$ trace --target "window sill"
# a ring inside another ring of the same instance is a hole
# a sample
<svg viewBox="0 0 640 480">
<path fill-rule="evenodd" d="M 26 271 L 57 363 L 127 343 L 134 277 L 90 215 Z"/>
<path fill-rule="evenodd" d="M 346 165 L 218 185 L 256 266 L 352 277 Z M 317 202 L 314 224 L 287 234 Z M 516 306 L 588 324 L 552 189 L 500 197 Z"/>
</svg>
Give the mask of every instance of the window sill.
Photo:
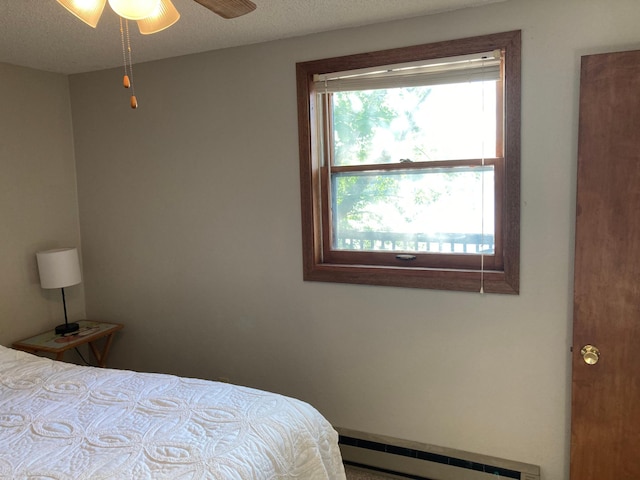
<svg viewBox="0 0 640 480">
<path fill-rule="evenodd" d="M 304 269 L 304 281 L 310 281 L 331 282 L 430 289 L 459 291 L 480 292 L 482 287 L 483 293 L 519 294 L 518 274 L 507 275 L 503 272 L 488 271 L 454 270 L 402 267 L 404 268 L 384 267 L 376 267 L 355 265 L 317 264 Z"/>
</svg>

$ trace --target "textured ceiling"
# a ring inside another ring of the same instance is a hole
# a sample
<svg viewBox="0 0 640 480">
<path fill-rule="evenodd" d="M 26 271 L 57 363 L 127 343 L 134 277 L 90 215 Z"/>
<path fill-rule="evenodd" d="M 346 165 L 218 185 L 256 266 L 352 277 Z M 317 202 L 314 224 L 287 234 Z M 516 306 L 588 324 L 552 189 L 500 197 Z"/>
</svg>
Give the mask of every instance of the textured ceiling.
<svg viewBox="0 0 640 480">
<path fill-rule="evenodd" d="M 163 32 L 148 36 L 139 35 L 136 26 L 132 25 L 133 62 L 137 63 L 211 50 L 303 35 L 312 33 L 431 14 L 505 0 L 253 0 L 258 9 L 247 15 L 231 20 L 225 20 L 191 0 L 172 0 L 182 16 L 178 23 Z M 0 62 L 67 74 L 91 71 L 120 66 L 122 62 L 122 53 L 118 18 L 107 6 L 95 30 L 75 18 L 54 0 L 0 0 Z"/>
</svg>

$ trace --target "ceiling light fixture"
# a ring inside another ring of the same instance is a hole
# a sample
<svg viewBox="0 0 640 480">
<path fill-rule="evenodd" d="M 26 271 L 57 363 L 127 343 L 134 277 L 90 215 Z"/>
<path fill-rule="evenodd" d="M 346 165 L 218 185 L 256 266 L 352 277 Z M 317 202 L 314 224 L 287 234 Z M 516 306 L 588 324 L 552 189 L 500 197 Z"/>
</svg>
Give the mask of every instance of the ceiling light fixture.
<svg viewBox="0 0 640 480">
<path fill-rule="evenodd" d="M 108 0 L 110 6 L 114 12 L 124 19 L 137 21 L 139 29 L 142 34 L 152 34 L 164 30 L 178 21 L 180 14 L 170 0 Z M 78 18 L 92 27 L 96 28 L 105 6 L 107 0 L 58 0 L 56 1 Z"/>
<path fill-rule="evenodd" d="M 111 9 L 120 17 L 120 30 L 123 52 L 125 72 L 123 82 L 124 87 L 132 89 L 131 106 L 134 110 L 138 106 L 133 87 L 133 76 L 131 54 L 131 46 L 128 21 L 132 20 L 137 22 L 140 33 L 146 35 L 156 33 L 166 29 L 178 21 L 180 14 L 170 0 L 108 0 Z M 104 9 L 107 0 L 58 0 L 56 1 L 78 18 L 92 27 L 96 28 Z M 256 9 L 256 5 L 250 0 L 194 0 L 199 4 L 226 19 L 232 19 L 249 13 Z"/>
<path fill-rule="evenodd" d="M 180 14 L 170 0 L 107 0 L 113 12 L 120 16 L 120 31 L 123 49 L 124 69 L 123 86 L 127 89 L 131 88 L 130 104 L 133 109 L 137 108 L 138 104 L 133 83 L 133 72 L 131 56 L 131 46 L 128 21 L 132 20 L 137 22 L 140 33 L 147 35 L 159 32 L 171 26 L 180 19 Z M 56 0 L 75 16 L 95 29 L 105 7 L 106 0 Z"/>
</svg>

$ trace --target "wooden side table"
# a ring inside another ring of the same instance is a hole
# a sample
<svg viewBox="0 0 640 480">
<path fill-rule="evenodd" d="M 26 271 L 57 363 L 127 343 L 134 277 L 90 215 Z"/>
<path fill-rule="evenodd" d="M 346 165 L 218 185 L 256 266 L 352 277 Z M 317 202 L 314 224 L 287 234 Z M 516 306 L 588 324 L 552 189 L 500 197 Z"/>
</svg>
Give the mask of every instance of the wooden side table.
<svg viewBox="0 0 640 480">
<path fill-rule="evenodd" d="M 100 367 L 105 367 L 109 351 L 113 338 L 115 332 L 125 327 L 121 324 L 109 323 L 83 320 L 78 322 L 79 326 L 79 330 L 70 335 L 59 335 L 53 330 L 13 343 L 11 347 L 31 353 L 45 352 L 54 353 L 56 360 L 62 360 L 65 352 L 84 344 L 88 344 L 92 351 Z M 96 341 L 105 337 L 104 345 L 99 351 Z"/>
</svg>

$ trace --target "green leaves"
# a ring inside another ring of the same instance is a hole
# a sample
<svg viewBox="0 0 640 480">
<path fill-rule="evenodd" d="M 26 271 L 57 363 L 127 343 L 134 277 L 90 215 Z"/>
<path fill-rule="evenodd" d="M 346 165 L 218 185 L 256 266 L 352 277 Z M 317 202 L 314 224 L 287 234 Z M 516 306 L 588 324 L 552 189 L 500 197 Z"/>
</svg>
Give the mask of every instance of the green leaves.
<svg viewBox="0 0 640 480">
<path fill-rule="evenodd" d="M 385 129 L 389 128 L 393 119 L 399 114 L 387 104 L 388 90 L 368 90 L 370 91 L 340 92 L 333 94 L 333 113 L 335 149 L 334 153 L 336 164 L 372 163 L 369 157 L 372 149 L 372 141 L 378 128 Z"/>
</svg>

